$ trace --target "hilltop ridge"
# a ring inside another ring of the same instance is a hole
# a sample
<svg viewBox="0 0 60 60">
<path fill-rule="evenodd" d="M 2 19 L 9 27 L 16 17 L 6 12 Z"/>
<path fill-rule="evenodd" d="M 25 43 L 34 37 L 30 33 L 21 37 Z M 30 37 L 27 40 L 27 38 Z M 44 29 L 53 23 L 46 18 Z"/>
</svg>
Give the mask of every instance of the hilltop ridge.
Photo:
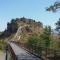
<svg viewBox="0 0 60 60">
<path fill-rule="evenodd" d="M 16 23 L 17 21 L 18 27 L 17 32 L 15 34 L 13 39 L 12 37 L 12 40 L 21 42 L 22 43 L 26 43 L 29 37 L 35 35 L 40 35 L 43 30 L 43 24 L 40 22 L 36 22 L 36 21 L 32 19 L 28 19 L 23 17 L 23 18 L 18 19 L 20 18 L 16 18 Z"/>
<path fill-rule="evenodd" d="M 24 17 L 20 18 L 12 19 L 10 23 L 9 21 L 7 24 L 7 28 L 1 35 L 2 38 L 8 38 L 8 40 L 13 40 L 22 42 L 26 42 L 28 37 L 35 35 L 40 35 L 42 33 L 43 29 L 43 24 L 40 22 L 36 22 L 35 20 L 26 18 Z"/>
</svg>

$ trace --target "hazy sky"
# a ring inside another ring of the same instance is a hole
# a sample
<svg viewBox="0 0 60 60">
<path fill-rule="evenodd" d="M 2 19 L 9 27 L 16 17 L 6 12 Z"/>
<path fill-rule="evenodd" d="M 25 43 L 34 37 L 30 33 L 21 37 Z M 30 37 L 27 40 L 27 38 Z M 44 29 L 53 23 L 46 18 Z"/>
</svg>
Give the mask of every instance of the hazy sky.
<svg viewBox="0 0 60 60">
<path fill-rule="evenodd" d="M 25 17 L 34 19 L 38 21 L 40 21 L 45 25 L 50 25 L 54 28 L 55 25 L 54 24 L 58 19 L 60 16 L 60 11 L 56 12 L 57 13 L 48 12 L 44 9 L 47 9 L 45 8 L 53 4 L 56 0 L 0 0 L 0 31 L 2 31 L 6 28 L 7 24 L 7 22 L 8 22 L 13 18 L 19 18 L 25 16 Z"/>
</svg>

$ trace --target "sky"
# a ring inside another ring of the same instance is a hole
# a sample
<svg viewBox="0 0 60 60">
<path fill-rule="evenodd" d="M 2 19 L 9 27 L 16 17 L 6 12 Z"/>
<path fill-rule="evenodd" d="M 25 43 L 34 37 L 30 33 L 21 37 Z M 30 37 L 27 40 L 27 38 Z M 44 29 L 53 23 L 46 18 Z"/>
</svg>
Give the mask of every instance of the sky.
<svg viewBox="0 0 60 60">
<path fill-rule="evenodd" d="M 24 17 L 34 19 L 37 21 L 41 21 L 43 24 L 44 25 L 49 25 L 53 28 L 55 28 L 55 24 L 58 20 L 60 17 L 60 11 L 58 11 L 55 13 L 50 12 L 46 11 L 46 8 L 50 6 L 50 5 L 54 5 L 52 4 L 57 0 L 0 0 L 0 31 L 4 31 L 5 30 L 7 26 L 7 22 L 10 22 L 12 18 L 16 19 L 14 18 L 20 18 L 24 16 Z"/>
</svg>

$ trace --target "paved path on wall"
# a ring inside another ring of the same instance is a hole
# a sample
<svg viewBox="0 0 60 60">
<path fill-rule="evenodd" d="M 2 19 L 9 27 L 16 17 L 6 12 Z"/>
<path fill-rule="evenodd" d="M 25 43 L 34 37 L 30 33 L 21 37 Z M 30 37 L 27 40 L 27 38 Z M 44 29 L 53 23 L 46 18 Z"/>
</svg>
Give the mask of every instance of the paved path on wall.
<svg viewBox="0 0 60 60">
<path fill-rule="evenodd" d="M 31 54 L 17 45 L 14 43 L 9 43 L 13 50 L 18 59 L 19 60 L 41 60 L 41 59 Z"/>
</svg>

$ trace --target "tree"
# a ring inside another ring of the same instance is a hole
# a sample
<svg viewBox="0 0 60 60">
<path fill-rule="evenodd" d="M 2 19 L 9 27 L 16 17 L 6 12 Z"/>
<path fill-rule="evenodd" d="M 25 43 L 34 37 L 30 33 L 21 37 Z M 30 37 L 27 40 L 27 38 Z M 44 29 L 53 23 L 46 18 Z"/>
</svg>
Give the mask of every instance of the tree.
<svg viewBox="0 0 60 60">
<path fill-rule="evenodd" d="M 58 1 L 56 2 L 45 10 L 50 11 L 56 12 L 55 11 L 60 8 L 60 1 Z M 57 20 L 56 27 L 56 31 L 58 31 L 60 36 L 60 17 L 58 22 Z"/>
<path fill-rule="evenodd" d="M 57 20 L 56 27 L 56 31 L 58 31 L 58 35 L 60 35 L 60 17 L 58 22 Z"/>
<path fill-rule="evenodd" d="M 33 49 L 37 46 L 38 38 L 36 36 L 33 36 L 29 37 L 29 38 L 27 43 L 29 47 Z"/>
<path fill-rule="evenodd" d="M 59 39 L 58 44 L 59 49 L 60 47 L 60 17 L 56 24 L 56 30 L 58 33 L 59 38 L 57 39 Z"/>
<path fill-rule="evenodd" d="M 50 47 L 51 35 L 51 27 L 50 26 L 46 26 L 44 29 L 43 35 L 42 33 L 40 36 L 41 39 L 42 37 L 42 43 L 41 41 L 42 47 L 44 50 L 46 54 L 45 57 L 47 58 L 47 52 Z M 46 60 L 47 60 L 48 59 L 46 59 Z"/>
<path fill-rule="evenodd" d="M 59 10 L 60 6 L 60 2 L 55 2 L 54 5 L 53 5 L 46 9 L 47 11 L 51 11 L 56 12 L 58 8 Z M 57 20 L 56 27 L 56 29 L 55 29 L 58 33 L 59 39 L 60 40 L 60 17 L 58 22 Z M 58 46 L 60 47 L 60 42 L 59 40 L 58 42 Z"/>
<path fill-rule="evenodd" d="M 44 29 L 44 30 L 43 34 L 40 35 L 40 39 L 41 37 L 44 43 L 45 41 L 44 45 L 47 49 L 50 45 L 50 43 L 51 37 L 50 39 L 51 33 L 51 27 L 50 26 L 46 26 Z"/>
<path fill-rule="evenodd" d="M 27 41 L 28 48 L 29 48 L 34 52 L 40 55 L 41 55 L 41 51 L 40 42 L 40 38 L 39 37 L 34 35 L 35 36 L 32 36 L 28 38 L 28 43 Z"/>
<path fill-rule="evenodd" d="M 56 2 L 45 10 L 49 11 L 56 12 L 58 8 L 59 10 L 60 6 L 60 1 L 58 1 Z"/>
<path fill-rule="evenodd" d="M 18 25 L 15 19 L 12 19 L 10 24 L 8 21 L 7 26 L 7 31 L 11 33 L 15 33 L 17 31 L 18 27 Z"/>
<path fill-rule="evenodd" d="M 18 25 L 15 19 L 12 19 L 10 23 L 9 21 L 7 24 L 7 29 L 6 29 L 0 34 L 0 38 L 3 38 L 8 37 L 12 34 L 17 32 L 18 26 Z"/>
</svg>

